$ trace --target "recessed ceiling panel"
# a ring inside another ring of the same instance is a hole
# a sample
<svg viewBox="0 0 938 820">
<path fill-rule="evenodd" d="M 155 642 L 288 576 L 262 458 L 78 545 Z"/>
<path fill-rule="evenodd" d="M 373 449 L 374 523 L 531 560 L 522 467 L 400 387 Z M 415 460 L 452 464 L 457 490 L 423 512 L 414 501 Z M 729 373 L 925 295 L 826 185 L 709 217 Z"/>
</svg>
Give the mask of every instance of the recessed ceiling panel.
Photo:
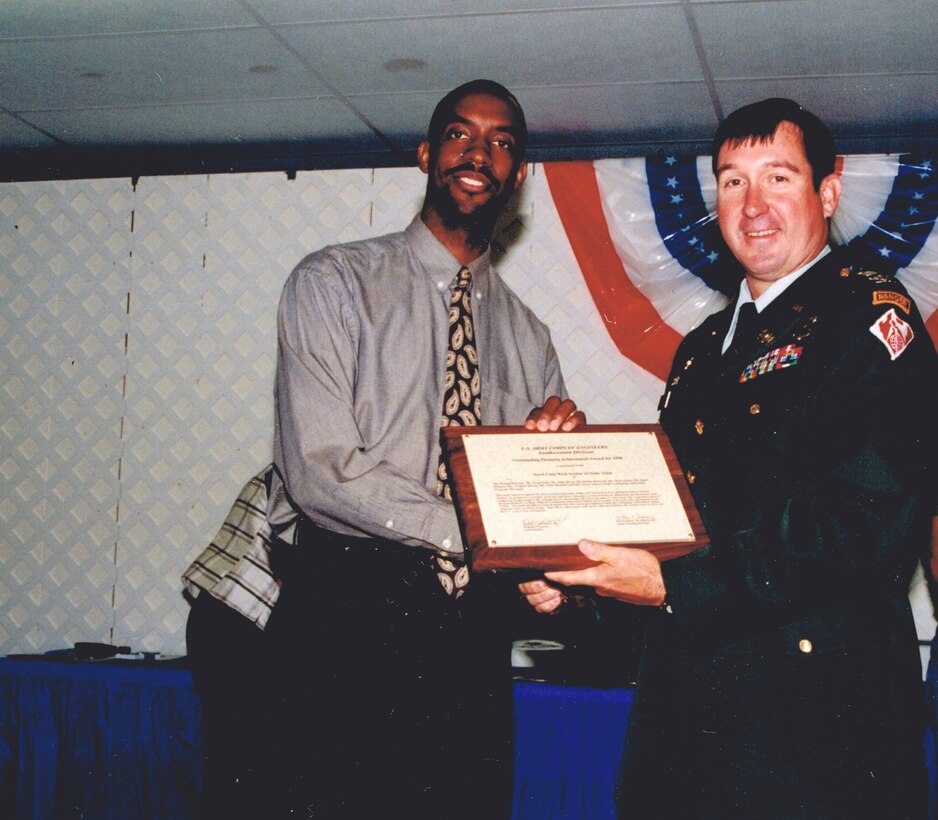
<svg viewBox="0 0 938 820">
<path fill-rule="evenodd" d="M 938 9 L 933 0 L 850 0 L 846 3 L 826 0 L 790 0 L 784 3 L 772 2 L 707 3 L 694 5 L 694 10 L 707 60 L 717 79 L 849 74 L 883 74 L 889 72 L 938 71 L 935 56 L 938 37 Z"/>
<path fill-rule="evenodd" d="M 254 29 L 90 38 L 70 38 L 46 41 L 41 48 L 29 41 L 0 42 L 0 65 L 15 66 L 15 81 L 0 84 L 0 103 L 13 110 L 84 107 L 105 104 L 127 104 L 288 96 L 300 93 L 312 96 L 324 91 L 308 74 L 302 64 L 263 29 Z"/>
<path fill-rule="evenodd" d="M 194 29 L 198 28 L 254 25 L 255 21 L 238 0 L 212 0 L 208 2 L 194 2 L 186 0 L 82 0 L 11 0 L 2 4 L 2 38 L 71 36 L 121 32 Z"/>
<path fill-rule="evenodd" d="M 150 106 L 99 108 L 70 112 L 39 112 L 30 116 L 34 122 L 71 145 L 115 145 L 124 147 L 136 145 L 230 144 L 327 140 L 347 140 L 373 147 L 380 146 L 379 140 L 343 105 L 333 98 L 314 100 L 227 102 L 186 106 Z"/>
<path fill-rule="evenodd" d="M 578 134 L 582 136 L 616 134 L 625 141 L 678 140 L 709 138 L 717 123 L 706 86 L 699 83 L 646 84 L 640 83 L 583 87 L 556 88 L 525 91 L 530 128 L 543 136 Z"/>
<path fill-rule="evenodd" d="M 905 78 L 849 76 L 845 77 L 723 82 L 718 84 L 719 95 L 727 115 L 740 106 L 771 96 L 791 97 L 820 117 L 831 129 L 838 143 L 838 149 L 844 152 L 889 151 L 910 150 L 930 140 L 933 147 L 935 138 L 934 117 L 936 103 L 934 79 L 928 78 Z"/>
<path fill-rule="evenodd" d="M 7 148 L 14 148 L 18 149 L 46 148 L 55 146 L 55 141 L 29 125 L 6 113 L 0 112 L 0 146 Z"/>
<path fill-rule="evenodd" d="M 457 18 L 470 16 L 501 15 L 518 12 L 537 12 L 557 9 L 572 10 L 597 7 L 626 7 L 638 5 L 674 4 L 674 0 L 644 0 L 640 2 L 615 2 L 598 4 L 595 0 L 514 0 L 509 4 L 495 0 L 397 0 L 391 3 L 384 0 L 295 0 L 249 0 L 250 5 L 266 20 L 274 24 L 292 23 L 362 20 L 384 20 L 394 18 L 448 17 Z"/>
<path fill-rule="evenodd" d="M 486 15 L 456 20 L 451 18 L 429 18 L 413 21 L 380 21 L 277 29 L 318 70 L 345 94 L 440 89 L 444 91 L 468 79 L 485 76 L 512 86 L 595 83 L 599 78 L 606 82 L 688 80 L 700 77 L 686 20 L 679 6 L 604 8 L 559 13 Z M 394 70 L 400 65 L 413 66 L 407 70 Z"/>
<path fill-rule="evenodd" d="M 567 151 L 572 159 L 593 148 L 601 155 L 617 151 L 619 156 L 638 155 L 677 144 L 708 143 L 717 123 L 706 87 L 701 83 L 623 84 L 603 86 L 534 88 L 522 87 L 513 89 L 524 109 L 530 132 L 529 146 L 532 156 L 549 147 L 554 155 Z M 422 137 L 434 107 L 441 95 L 438 91 L 377 95 L 357 95 L 349 100 L 382 131 L 406 150 L 413 150 Z"/>
</svg>

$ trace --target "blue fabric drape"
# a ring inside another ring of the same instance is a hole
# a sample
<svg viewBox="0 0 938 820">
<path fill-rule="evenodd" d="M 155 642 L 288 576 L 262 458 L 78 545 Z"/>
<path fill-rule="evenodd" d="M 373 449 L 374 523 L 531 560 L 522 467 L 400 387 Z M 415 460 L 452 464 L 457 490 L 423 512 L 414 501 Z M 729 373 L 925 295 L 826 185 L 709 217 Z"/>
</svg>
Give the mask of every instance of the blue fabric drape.
<svg viewBox="0 0 938 820">
<path fill-rule="evenodd" d="M 632 689 L 599 689 L 518 682 L 515 686 L 516 725 L 515 784 L 512 820 L 615 820 L 614 792 L 632 701 Z"/>
<path fill-rule="evenodd" d="M 165 665 L 140 665 L 135 661 L 83 663 L 47 660 L 0 659 L 0 816 L 8 818 L 99 818 L 103 820 L 125 820 L 129 818 L 195 818 L 202 774 L 200 707 L 188 670 Z"/>
</svg>

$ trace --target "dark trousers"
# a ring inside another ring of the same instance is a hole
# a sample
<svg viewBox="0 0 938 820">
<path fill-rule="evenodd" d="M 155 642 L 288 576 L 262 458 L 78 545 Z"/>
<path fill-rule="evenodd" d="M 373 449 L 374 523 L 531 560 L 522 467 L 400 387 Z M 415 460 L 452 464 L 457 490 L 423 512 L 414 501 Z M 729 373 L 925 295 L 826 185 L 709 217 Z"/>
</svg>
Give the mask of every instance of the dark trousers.
<svg viewBox="0 0 938 820">
<path fill-rule="evenodd" d="M 512 778 L 512 697 L 510 663 L 510 611 L 519 602 L 513 579 L 491 573 L 475 575 L 465 596 L 457 603 L 445 595 L 430 565 L 430 553 L 390 542 L 343 537 L 304 522 L 298 545 L 276 544 L 273 565 L 284 586 L 267 628 L 272 654 L 271 670 L 279 688 L 279 733 L 277 788 L 295 817 L 362 819 L 386 815 L 410 818 L 507 818 L 510 814 Z"/>
<path fill-rule="evenodd" d="M 203 740 L 205 776 L 200 816 L 207 820 L 217 818 L 260 818 L 268 816 L 272 761 L 268 751 L 275 741 L 276 727 L 270 666 L 264 632 L 226 605 L 203 592 L 191 602 L 186 634 L 188 659 L 202 707 Z"/>
</svg>

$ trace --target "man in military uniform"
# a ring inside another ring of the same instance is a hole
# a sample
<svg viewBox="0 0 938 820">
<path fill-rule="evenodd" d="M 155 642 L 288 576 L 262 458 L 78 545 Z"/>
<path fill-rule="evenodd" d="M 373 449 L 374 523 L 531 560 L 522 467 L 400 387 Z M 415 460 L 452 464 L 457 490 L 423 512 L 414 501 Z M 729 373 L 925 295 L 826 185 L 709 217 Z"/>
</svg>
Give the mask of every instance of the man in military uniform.
<svg viewBox="0 0 938 820">
<path fill-rule="evenodd" d="M 618 792 L 623 816 L 642 818 L 784 818 L 925 817 L 921 669 L 907 583 L 927 543 L 933 502 L 938 359 L 921 317 L 901 283 L 862 264 L 853 250 L 829 248 L 829 221 L 841 196 L 833 140 L 823 123 L 790 100 L 771 99 L 739 109 L 720 126 L 713 143 L 719 226 L 745 274 L 737 300 L 687 336 L 677 353 L 660 407 L 662 422 L 672 441 L 711 539 L 709 547 L 661 565 L 648 551 L 581 542 L 581 549 L 597 565 L 521 585 L 538 611 L 554 611 L 564 599 L 556 584 L 587 584 L 603 596 L 648 607 L 649 626 Z"/>
</svg>

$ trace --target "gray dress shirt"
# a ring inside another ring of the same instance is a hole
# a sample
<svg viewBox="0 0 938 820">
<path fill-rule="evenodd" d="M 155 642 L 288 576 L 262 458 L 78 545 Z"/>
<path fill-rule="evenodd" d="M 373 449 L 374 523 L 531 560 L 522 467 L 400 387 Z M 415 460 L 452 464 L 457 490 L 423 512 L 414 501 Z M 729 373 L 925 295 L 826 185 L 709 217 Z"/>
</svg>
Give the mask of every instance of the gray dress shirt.
<svg viewBox="0 0 938 820">
<path fill-rule="evenodd" d="M 404 232 L 323 249 L 302 259 L 285 284 L 278 313 L 278 358 L 275 391 L 274 463 L 284 480 L 275 474 L 267 514 L 274 531 L 288 533 L 298 508 L 316 524 L 342 534 L 388 538 L 407 545 L 460 554 L 463 546 L 452 504 L 435 496 L 450 294 L 461 266 L 417 216 Z M 566 396 L 560 369 L 547 329 L 492 270 L 488 252 L 469 265 L 473 275 L 473 315 L 481 377 L 483 424 L 518 425 L 551 394 Z"/>
</svg>

